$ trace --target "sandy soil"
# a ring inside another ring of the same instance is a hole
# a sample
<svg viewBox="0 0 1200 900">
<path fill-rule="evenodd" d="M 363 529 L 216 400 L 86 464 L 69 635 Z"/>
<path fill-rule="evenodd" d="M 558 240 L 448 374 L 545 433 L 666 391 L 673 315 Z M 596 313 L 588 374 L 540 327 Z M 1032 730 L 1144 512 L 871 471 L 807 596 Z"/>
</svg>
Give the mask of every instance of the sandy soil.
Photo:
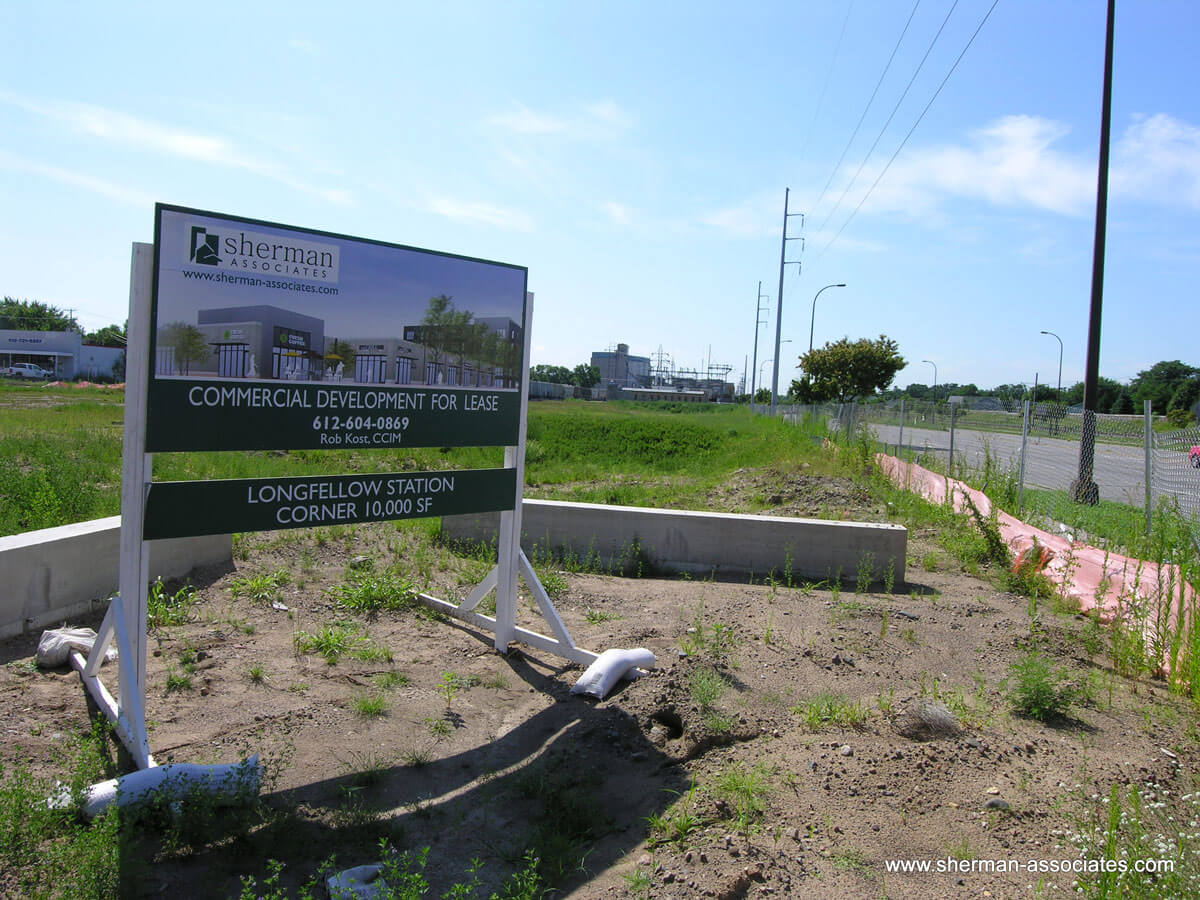
<svg viewBox="0 0 1200 900">
<path fill-rule="evenodd" d="M 656 670 L 598 702 L 568 694 L 581 670 L 532 649 L 497 655 L 485 633 L 410 610 L 361 617 L 339 609 L 334 591 L 355 567 L 398 567 L 433 594 L 462 598 L 487 569 L 484 563 L 429 544 L 415 531 L 379 525 L 330 531 L 263 534 L 239 541 L 233 567 L 192 574 L 200 596 L 189 623 L 151 632 L 149 709 L 153 751 L 159 761 L 229 762 L 262 751 L 274 778 L 265 793 L 269 818 L 245 838 L 163 857 L 147 871 L 130 864 L 129 891 L 143 896 L 236 897 L 242 874 L 264 878 L 267 857 L 285 861 L 284 884 L 299 885 L 332 853 L 345 866 L 372 861 L 381 835 L 402 849 L 430 847 L 427 873 L 438 897 L 478 857 L 487 889 L 518 867 L 526 847 L 557 837 L 576 854 L 557 881 L 560 897 L 735 897 L 770 895 L 845 897 L 1031 896 L 1039 877 L 1026 874 L 889 874 L 886 860 L 1071 859 L 1078 854 L 1063 838 L 1113 784 L 1156 783 L 1185 790 L 1199 754 L 1185 732 L 1194 715 L 1155 681 L 1130 682 L 1109 673 L 1103 656 L 1085 653 L 1083 618 L 1042 608 L 1033 626 L 1027 601 L 963 572 L 930 533 L 911 533 L 906 582 L 866 591 L 853 584 L 738 583 L 549 572 L 558 608 L 577 643 L 588 648 L 647 647 L 659 658 Z M 1 760 L 28 758 L 48 770 L 66 735 L 87 725 L 87 698 L 73 673 L 36 671 L 33 638 L 0 643 Z M 713 508 L 767 507 L 779 513 L 883 521 L 883 509 L 851 484 L 795 472 L 747 471 L 711 499 Z M 1014 660 L 1035 644 L 1093 684 L 1092 699 L 1049 725 L 1011 716 L 1003 690 Z M 296 651 L 295 636 L 337 622 L 351 622 L 364 646 L 389 649 L 392 661 L 343 655 L 336 664 Z M 954 734 L 905 736 L 905 710 L 935 699 L 955 714 L 961 726 Z M 245 597 L 245 578 L 287 572 L 278 608 Z M 823 697 L 836 710 L 862 710 L 862 722 L 822 721 L 809 704 Z M 748 811 L 729 784 L 760 784 Z M 1044 881 L 1048 895 L 1071 893 L 1070 875 Z M 364 716 L 362 699 L 382 696 L 383 714 Z M 544 630 L 525 602 L 520 624 Z M 705 699 L 696 685 L 717 686 Z"/>
</svg>

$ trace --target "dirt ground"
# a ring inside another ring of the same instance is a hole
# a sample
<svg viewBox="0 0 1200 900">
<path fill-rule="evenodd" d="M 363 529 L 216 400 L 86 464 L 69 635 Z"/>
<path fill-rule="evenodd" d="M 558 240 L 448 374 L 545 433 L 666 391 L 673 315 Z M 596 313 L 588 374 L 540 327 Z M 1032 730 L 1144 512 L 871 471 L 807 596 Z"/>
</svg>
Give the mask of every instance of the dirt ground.
<svg viewBox="0 0 1200 900">
<path fill-rule="evenodd" d="M 639 578 L 547 571 L 558 609 L 578 644 L 590 649 L 646 647 L 659 659 L 655 670 L 599 701 L 569 695 L 580 668 L 529 648 L 498 655 L 486 633 L 408 609 L 363 617 L 339 609 L 334 591 L 357 568 L 398 566 L 432 594 L 461 599 L 486 571 L 486 563 L 429 543 L 421 531 L 382 525 L 264 534 L 239 539 L 228 570 L 192 573 L 200 596 L 188 623 L 152 631 L 148 700 L 152 750 L 159 762 L 230 762 L 261 751 L 273 778 L 264 791 L 269 817 L 246 838 L 166 856 L 146 871 L 129 864 L 128 890 L 137 896 L 237 897 L 243 874 L 264 879 L 268 857 L 286 862 L 282 883 L 297 886 L 331 854 L 344 866 L 373 861 L 381 835 L 401 849 L 430 848 L 426 872 L 438 897 L 478 858 L 487 891 L 520 865 L 525 849 L 557 840 L 567 864 L 556 881 L 559 897 L 1008 897 L 1072 893 L 1071 875 L 888 873 L 886 860 L 1072 859 L 1079 854 L 1065 838 L 1088 812 L 1087 798 L 1118 785 L 1151 783 L 1184 791 L 1197 762 L 1191 711 L 1156 682 L 1113 677 L 1102 654 L 1088 654 L 1084 619 L 1042 608 L 1033 624 L 1028 601 L 964 572 L 931 533 L 910 532 L 906 577 L 891 586 L 794 582 L 735 583 L 674 577 Z M 1 759 L 29 758 L 45 769 L 67 734 L 87 725 L 88 702 L 75 674 L 33 667 L 34 637 L 0 643 Z M 776 513 L 883 521 L 884 509 L 853 484 L 794 472 L 746 471 L 711 499 L 713 509 L 766 505 Z M 1035 643 L 1093 685 L 1091 699 L 1049 725 L 1012 716 L 1004 696 L 1011 664 Z M 296 649 L 296 637 L 336 622 L 350 622 L 371 659 L 345 653 L 336 664 Z M 905 735 L 905 712 L 920 701 L 940 701 L 962 724 L 953 735 Z M 276 606 L 246 597 L 248 577 L 285 572 Z M 526 602 L 519 623 L 545 631 Z"/>
</svg>

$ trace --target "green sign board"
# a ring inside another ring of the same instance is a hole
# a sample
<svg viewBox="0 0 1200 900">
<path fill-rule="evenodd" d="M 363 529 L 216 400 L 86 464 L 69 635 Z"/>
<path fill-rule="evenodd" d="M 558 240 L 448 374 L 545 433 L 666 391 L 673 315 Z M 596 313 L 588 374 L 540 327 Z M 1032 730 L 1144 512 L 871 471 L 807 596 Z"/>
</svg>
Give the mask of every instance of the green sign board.
<svg viewBox="0 0 1200 900">
<path fill-rule="evenodd" d="M 146 540 L 238 532 L 275 530 L 514 509 L 516 493 L 515 468 L 429 472 L 152 483 L 148 492 L 143 534 Z"/>
<path fill-rule="evenodd" d="M 151 394 L 147 424 L 147 450 L 154 452 L 191 450 L 340 449 L 470 446 L 512 446 L 521 400 L 516 392 L 481 389 L 408 388 L 299 384 L 229 383 L 176 379 L 158 383 Z"/>
</svg>

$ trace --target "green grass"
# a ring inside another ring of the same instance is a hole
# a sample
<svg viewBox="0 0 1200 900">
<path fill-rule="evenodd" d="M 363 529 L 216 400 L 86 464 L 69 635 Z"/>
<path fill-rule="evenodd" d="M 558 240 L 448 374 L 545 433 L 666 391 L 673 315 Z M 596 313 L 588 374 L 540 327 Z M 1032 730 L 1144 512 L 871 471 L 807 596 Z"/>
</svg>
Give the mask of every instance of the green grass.
<svg viewBox="0 0 1200 900">
<path fill-rule="evenodd" d="M 1060 667 L 1053 666 L 1039 651 L 1025 653 L 1011 668 L 1012 676 L 1007 693 L 1013 711 L 1020 716 L 1044 722 L 1065 716 L 1072 704 L 1079 695 L 1079 688 L 1072 683 L 1070 673 Z"/>
<path fill-rule="evenodd" d="M 418 590 L 412 581 L 393 572 L 376 573 L 372 571 L 352 570 L 348 580 L 331 591 L 340 606 L 358 613 L 375 613 L 381 611 L 396 611 L 417 607 L 416 595 Z"/>
<path fill-rule="evenodd" d="M 234 599 L 246 599 L 261 605 L 268 605 L 281 600 L 281 588 L 290 582 L 290 575 L 285 571 L 280 570 L 270 573 L 261 573 L 236 579 L 232 582 L 231 591 Z"/>
<path fill-rule="evenodd" d="M 335 665 L 341 657 L 351 652 L 365 638 L 352 627 L 336 624 L 323 626 L 317 633 L 298 632 L 296 636 L 296 648 L 302 654 L 315 654 L 324 658 L 329 665 Z"/>
<path fill-rule="evenodd" d="M 390 705 L 386 697 L 379 694 L 357 696 L 352 702 L 352 708 L 359 717 L 367 719 L 382 717 L 387 713 Z"/>
<path fill-rule="evenodd" d="M 850 728 L 860 728 L 866 720 L 867 711 L 861 701 L 853 701 L 842 695 L 829 692 L 823 692 L 794 706 L 791 711 L 800 717 L 806 726 L 813 731 L 831 727 Z"/>
</svg>

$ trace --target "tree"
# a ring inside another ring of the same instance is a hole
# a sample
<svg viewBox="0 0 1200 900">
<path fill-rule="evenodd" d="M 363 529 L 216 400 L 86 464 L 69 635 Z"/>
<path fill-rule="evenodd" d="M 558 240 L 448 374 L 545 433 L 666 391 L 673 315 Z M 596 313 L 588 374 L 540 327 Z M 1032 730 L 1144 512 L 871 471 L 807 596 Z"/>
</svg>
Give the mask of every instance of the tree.
<svg viewBox="0 0 1200 900">
<path fill-rule="evenodd" d="M 1168 409 L 1168 417 L 1171 422 L 1182 427 L 1187 427 L 1196 424 L 1197 417 L 1193 410 L 1200 401 L 1200 372 L 1180 383 L 1169 402 Z"/>
<path fill-rule="evenodd" d="M 889 386 L 898 371 L 905 367 L 906 361 L 898 352 L 897 342 L 881 334 L 878 340 L 862 339 L 852 342 L 845 338 L 808 352 L 800 357 L 800 364 L 806 375 L 799 381 L 793 381 L 790 392 L 802 402 L 812 403 L 829 401 L 848 402 L 856 397 L 870 395 Z"/>
<path fill-rule="evenodd" d="M 572 380 L 574 384 L 584 388 L 590 388 L 598 384 L 601 378 L 601 373 L 598 367 L 589 364 L 581 363 L 575 367 L 571 374 Z"/>
<path fill-rule="evenodd" d="M 80 331 L 79 325 L 74 317 L 54 307 L 35 301 L 20 301 L 6 295 L 0 303 L 0 329 L 9 330 L 54 331 Z"/>
<path fill-rule="evenodd" d="M 174 355 L 173 360 L 175 368 L 182 374 L 189 374 L 191 363 L 200 363 L 206 361 L 213 353 L 203 333 L 195 326 L 180 322 L 167 324 L 160 332 L 157 346 L 172 348 Z"/>
<path fill-rule="evenodd" d="M 1200 370 L 1178 360 L 1158 362 L 1149 369 L 1139 372 L 1130 383 L 1130 390 L 1136 407 L 1140 408 L 1146 399 L 1151 400 L 1152 412 L 1161 413 L 1169 411 L 1171 399 L 1182 383 L 1197 374 Z"/>
<path fill-rule="evenodd" d="M 571 371 L 563 366 L 539 364 L 530 369 L 530 379 L 536 381 L 560 384 L 573 384 Z"/>
<path fill-rule="evenodd" d="M 461 356 L 466 348 L 468 333 L 474 316 L 471 312 L 454 309 L 452 297 L 442 294 L 431 298 L 422 322 L 422 342 L 429 350 L 429 356 L 436 367 L 441 361 L 442 355 L 447 353 Z"/>
<path fill-rule="evenodd" d="M 85 334 L 84 343 L 98 346 L 122 348 L 126 346 L 126 327 L 111 324 L 96 331 Z"/>
</svg>

